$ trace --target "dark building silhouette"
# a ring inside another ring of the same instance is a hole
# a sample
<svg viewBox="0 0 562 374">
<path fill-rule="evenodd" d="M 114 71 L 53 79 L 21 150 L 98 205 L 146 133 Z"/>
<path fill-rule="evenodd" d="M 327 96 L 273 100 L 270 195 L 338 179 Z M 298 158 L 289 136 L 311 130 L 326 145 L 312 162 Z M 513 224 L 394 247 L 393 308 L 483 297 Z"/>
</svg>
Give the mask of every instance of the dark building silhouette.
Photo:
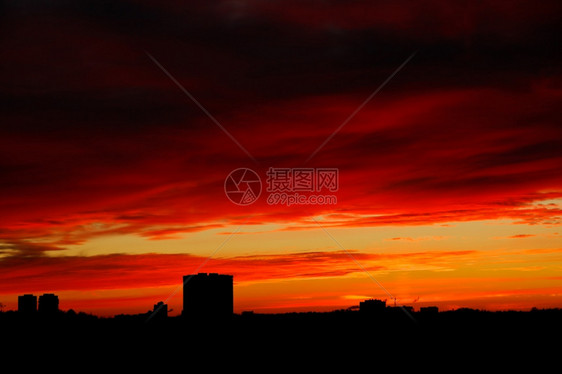
<svg viewBox="0 0 562 374">
<path fill-rule="evenodd" d="M 388 312 L 393 313 L 400 315 L 406 313 L 404 314 L 409 314 L 414 313 L 414 308 L 411 306 L 407 306 L 404 305 L 400 306 L 396 306 L 388 307 L 387 310 Z"/>
<path fill-rule="evenodd" d="M 433 314 L 437 314 L 438 312 L 438 307 L 436 306 L 429 306 L 427 307 L 421 307 L 420 310 L 421 313 Z"/>
<path fill-rule="evenodd" d="M 231 318 L 233 314 L 233 276 L 214 273 L 201 273 L 197 274 L 183 276 L 183 315 L 187 317 L 202 318 L 220 318 L 222 319 Z"/>
<path fill-rule="evenodd" d="M 25 295 L 18 296 L 18 312 L 27 314 L 36 312 L 37 310 L 37 296 L 36 296 L 32 294 L 23 294 Z"/>
<path fill-rule="evenodd" d="M 59 311 L 59 297 L 54 294 L 44 294 L 39 297 L 39 305 L 38 309 L 40 313 L 55 313 Z"/>
<path fill-rule="evenodd" d="M 385 311 L 386 307 L 386 301 L 375 299 L 371 299 L 360 302 L 359 307 L 360 313 L 380 313 Z"/>
<path fill-rule="evenodd" d="M 159 320 L 160 319 L 164 319 L 168 317 L 168 306 L 166 303 L 165 305 L 163 301 L 161 301 L 154 305 L 152 314 L 152 318 L 155 319 Z"/>
</svg>

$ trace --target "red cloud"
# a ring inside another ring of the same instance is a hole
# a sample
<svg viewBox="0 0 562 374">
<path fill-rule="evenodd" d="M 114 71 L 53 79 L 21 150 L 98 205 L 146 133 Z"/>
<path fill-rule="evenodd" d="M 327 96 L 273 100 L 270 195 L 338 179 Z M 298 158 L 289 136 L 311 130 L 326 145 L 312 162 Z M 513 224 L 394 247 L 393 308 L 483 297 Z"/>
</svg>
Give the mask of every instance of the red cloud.
<svg viewBox="0 0 562 374">
<path fill-rule="evenodd" d="M 384 270 L 387 266 L 386 262 L 400 259 L 410 263 L 425 263 L 438 262 L 442 259 L 460 256 L 469 256 L 477 253 L 472 251 L 427 252 L 396 254 L 372 254 L 356 252 L 335 251 L 242 256 L 229 258 L 211 258 L 208 262 L 205 257 L 183 254 L 102 255 L 85 257 L 73 256 L 49 257 L 5 257 L 0 262 L 0 293 L 16 293 L 55 290 L 80 290 L 131 289 L 180 285 L 183 275 L 201 271 L 209 271 L 233 274 L 236 282 L 240 283 L 267 280 L 342 276 L 350 273 L 364 271 L 355 264 L 354 259 L 360 262 L 370 271 Z"/>
<path fill-rule="evenodd" d="M 132 233 L 151 238 L 173 238 L 175 234 L 218 227 L 227 223 L 305 222 L 308 215 L 331 214 L 343 217 L 327 224 L 346 226 L 441 223 L 445 222 L 505 218 L 527 223 L 556 222 L 561 213 L 558 207 L 533 205 L 534 201 L 559 198 L 562 193 L 541 191 L 562 190 L 561 140 L 555 136 L 559 130 L 551 113 L 560 95 L 543 93 L 509 94 L 491 90 L 427 93 L 374 103 L 372 108 L 366 108 L 312 160 L 311 166 L 339 167 L 341 173 L 336 206 L 311 205 L 304 207 L 269 206 L 263 199 L 248 207 L 239 207 L 229 202 L 224 193 L 224 179 L 232 169 L 242 166 L 252 167 L 261 175 L 263 184 L 268 166 L 302 166 L 305 159 L 339 124 L 332 118 L 330 126 L 305 128 L 276 113 L 285 110 L 311 123 L 318 116 L 345 118 L 357 102 L 349 98 L 323 98 L 285 103 L 286 107 L 263 109 L 256 118 L 244 113 L 232 114 L 228 124 L 234 130 L 267 119 L 277 131 L 268 136 L 245 129 L 236 135 L 262 163 L 254 167 L 229 139 L 211 124 L 196 140 L 193 136 L 179 137 L 184 131 L 171 128 L 162 133 L 148 130 L 143 134 L 73 146 L 62 152 L 60 141 L 44 139 L 37 147 L 36 153 L 41 156 L 20 161 L 41 172 L 22 177 L 17 171 L 6 174 L 9 183 L 0 187 L 3 196 L 0 237 L 7 241 L 48 237 L 55 246 L 81 242 L 93 236 Z M 8 161 L 19 158 L 19 148 L 32 144 L 28 139 L 9 140 L 0 151 Z M 214 133 L 220 148 L 199 149 L 198 162 L 192 162 L 194 154 L 185 150 Z M 539 104 L 544 118 L 533 127 L 512 127 L 517 121 L 539 115 Z M 119 162 L 111 162 L 96 150 L 101 144 Z M 151 152 L 142 152 L 144 139 L 150 137 Z M 320 105 L 323 100 L 330 105 L 324 111 Z"/>
</svg>

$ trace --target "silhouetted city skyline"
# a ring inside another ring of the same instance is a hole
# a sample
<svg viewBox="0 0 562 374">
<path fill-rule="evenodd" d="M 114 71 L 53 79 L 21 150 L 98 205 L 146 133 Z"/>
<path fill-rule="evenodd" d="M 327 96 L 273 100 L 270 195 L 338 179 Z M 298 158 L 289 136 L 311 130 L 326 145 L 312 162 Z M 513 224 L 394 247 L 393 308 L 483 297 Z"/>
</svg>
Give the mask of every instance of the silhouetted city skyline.
<svg viewBox="0 0 562 374">
<path fill-rule="evenodd" d="M 200 320 L 226 320 L 237 315 L 234 311 L 234 276 L 216 273 L 198 273 L 183 276 L 182 286 L 184 307 L 179 316 L 185 319 Z M 410 316 L 415 313 L 424 316 L 442 313 L 437 306 L 420 306 L 417 311 L 411 305 L 397 305 L 394 298 L 394 305 L 387 305 L 387 300 L 371 298 L 362 301 L 345 309 L 336 309 L 325 312 L 303 312 L 265 313 L 273 315 L 315 314 L 350 312 L 354 311 L 364 316 L 380 317 L 404 313 Z M 38 297 L 32 294 L 26 294 L 18 296 L 18 312 L 23 315 L 32 315 L 37 312 L 47 315 L 59 312 L 59 297 L 52 293 L 45 293 Z M 120 318 L 130 317 L 143 318 L 147 321 L 154 320 L 163 320 L 168 318 L 168 305 L 163 301 L 159 301 L 154 304 L 152 309 L 144 313 L 132 314 L 120 314 L 113 316 Z M 237 314 L 245 318 L 249 318 L 264 314 L 255 312 L 250 309 Z M 481 310 L 468 308 L 457 308 L 461 310 Z"/>
</svg>

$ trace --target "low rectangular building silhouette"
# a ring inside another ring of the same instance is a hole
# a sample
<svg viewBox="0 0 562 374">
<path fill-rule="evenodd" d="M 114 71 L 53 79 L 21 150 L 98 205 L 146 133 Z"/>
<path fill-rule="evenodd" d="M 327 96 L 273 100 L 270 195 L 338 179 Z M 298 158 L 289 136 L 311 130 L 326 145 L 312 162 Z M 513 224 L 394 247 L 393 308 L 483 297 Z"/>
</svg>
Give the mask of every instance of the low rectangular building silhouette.
<svg viewBox="0 0 562 374">
<path fill-rule="evenodd" d="M 363 313 L 377 313 L 384 312 L 386 308 L 386 301 L 381 300 L 377 299 L 371 299 L 360 302 L 359 307 L 360 312 Z"/>
<path fill-rule="evenodd" d="M 32 294 L 26 294 L 18 296 L 18 312 L 28 314 L 37 312 L 37 296 L 36 296 Z"/>
<path fill-rule="evenodd" d="M 55 313 L 59 311 L 59 297 L 54 294 L 44 294 L 39 297 L 39 305 L 38 309 L 40 313 Z"/>
<path fill-rule="evenodd" d="M 429 306 L 425 307 L 421 307 L 420 309 L 420 312 L 425 313 L 437 314 L 439 310 L 437 306 Z"/>
</svg>

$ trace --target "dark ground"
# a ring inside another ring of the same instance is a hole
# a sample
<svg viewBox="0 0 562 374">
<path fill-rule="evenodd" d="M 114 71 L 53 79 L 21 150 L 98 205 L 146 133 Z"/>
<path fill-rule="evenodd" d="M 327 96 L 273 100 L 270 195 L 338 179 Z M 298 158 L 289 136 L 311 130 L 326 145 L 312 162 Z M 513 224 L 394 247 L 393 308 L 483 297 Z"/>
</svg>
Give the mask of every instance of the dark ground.
<svg viewBox="0 0 562 374">
<path fill-rule="evenodd" d="M 485 368 L 506 371 L 508 367 L 521 369 L 531 364 L 535 373 L 542 364 L 560 362 L 562 322 L 562 310 L 536 310 L 528 312 L 486 312 L 466 309 L 452 312 L 407 314 L 397 311 L 366 315 L 356 311 L 343 311 L 327 313 L 303 313 L 268 315 L 235 315 L 228 321 L 188 320 L 178 317 L 146 321 L 147 315 L 101 318 L 81 313 L 61 313 L 50 316 L 24 316 L 14 312 L 0 313 L 1 343 L 4 358 L 24 357 L 21 362 L 31 365 L 52 362 L 55 366 L 76 362 L 75 372 L 81 372 L 78 368 L 119 367 L 128 371 L 168 370 L 179 365 L 187 370 L 195 370 L 199 362 L 203 362 L 205 367 L 219 369 L 229 365 L 239 368 L 262 368 L 264 372 L 295 371 L 329 369 L 364 370 L 372 366 L 373 371 L 379 365 L 400 368 L 414 368 L 418 365 L 428 365 L 435 369 Z M 259 366 L 265 362 L 269 367 Z"/>
</svg>

